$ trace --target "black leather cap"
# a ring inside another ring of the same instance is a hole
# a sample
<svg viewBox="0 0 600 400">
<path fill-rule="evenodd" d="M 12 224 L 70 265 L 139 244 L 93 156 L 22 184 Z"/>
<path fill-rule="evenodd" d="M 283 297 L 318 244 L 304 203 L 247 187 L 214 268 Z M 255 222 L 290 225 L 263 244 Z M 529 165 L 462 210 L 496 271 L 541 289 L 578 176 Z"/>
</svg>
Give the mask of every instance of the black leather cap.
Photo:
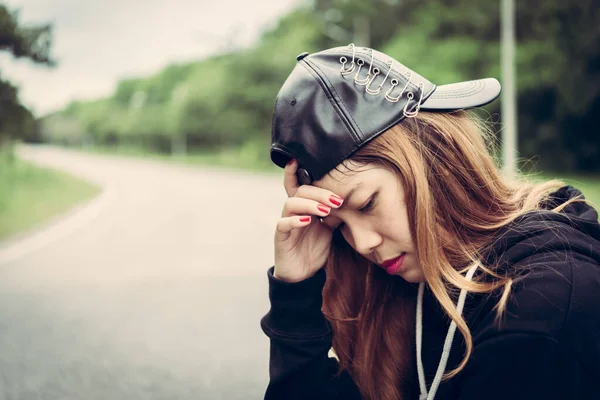
<svg viewBox="0 0 600 400">
<path fill-rule="evenodd" d="M 280 90 L 275 103 L 272 127 L 271 161 L 283 168 L 291 157 L 299 161 L 298 177 L 301 184 L 308 184 L 321 178 L 370 140 L 405 118 L 414 116 L 421 110 L 445 112 L 482 106 L 497 98 L 502 90 L 497 79 L 489 78 L 438 86 L 387 55 L 369 48 L 358 48 L 351 45 L 324 50 L 314 54 L 302 53 L 297 58 L 298 62 Z"/>
</svg>

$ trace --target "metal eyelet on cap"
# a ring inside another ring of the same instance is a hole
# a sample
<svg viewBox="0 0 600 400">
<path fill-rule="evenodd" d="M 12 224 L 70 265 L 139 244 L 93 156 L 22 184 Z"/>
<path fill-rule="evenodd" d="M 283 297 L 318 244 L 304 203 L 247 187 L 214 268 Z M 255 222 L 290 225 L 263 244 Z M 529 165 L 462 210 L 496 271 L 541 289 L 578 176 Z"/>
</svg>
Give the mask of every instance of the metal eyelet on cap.
<svg viewBox="0 0 600 400">
<path fill-rule="evenodd" d="M 399 101 L 408 87 L 410 83 L 412 75 L 413 74 L 407 71 L 406 75 L 408 79 L 405 86 L 404 87 L 400 93 L 396 96 L 395 97 L 391 96 L 391 92 L 393 91 L 394 87 L 398 85 L 399 82 L 396 78 L 392 79 L 392 86 L 386 93 L 385 98 L 389 101 L 394 103 Z"/>
<path fill-rule="evenodd" d="M 347 69 L 345 69 L 345 65 L 347 61 L 346 57 L 340 57 L 340 61 L 342 64 L 341 70 L 340 71 L 342 75 L 347 75 L 353 72 L 355 68 L 355 47 L 353 43 L 352 43 L 348 45 L 348 47 L 352 47 L 353 51 L 351 63 L 350 67 Z"/>
<path fill-rule="evenodd" d="M 363 84 L 358 82 L 365 82 L 365 79 L 359 80 L 359 75 L 363 65 L 364 65 L 364 60 L 360 59 L 357 60 L 358 69 L 354 77 L 354 80 L 355 84 L 358 84 L 360 85 Z M 368 81 L 369 77 L 367 75 L 366 81 Z"/>
<path fill-rule="evenodd" d="M 357 62 L 359 66 L 359 67 L 354 79 L 355 84 L 359 85 L 360 86 L 364 86 L 368 85 L 371 79 L 371 75 L 373 64 L 374 57 L 373 50 L 369 48 L 370 52 L 371 58 L 368 71 L 366 77 L 362 79 L 359 78 L 360 71 L 362 66 L 364 65 L 364 61 L 360 58 Z"/>
<path fill-rule="evenodd" d="M 414 95 L 410 92 L 407 94 L 408 100 L 404 107 L 403 112 L 404 116 L 408 118 L 412 118 L 416 117 L 420 109 L 421 104 L 422 102 L 424 89 L 424 85 L 421 81 L 420 83 L 419 81 L 418 86 L 420 94 L 420 97 L 414 111 L 407 111 L 408 105 L 410 100 L 414 99 Z"/>
<path fill-rule="evenodd" d="M 380 71 L 376 66 L 373 70 L 373 75 L 369 82 L 367 84 L 365 90 L 368 94 L 372 95 L 376 95 L 380 93 L 381 89 L 381 85 L 375 90 L 370 89 L 370 87 L 369 87 L 378 75 L 379 75 Z"/>
<path fill-rule="evenodd" d="M 354 76 L 354 83 L 359 86 L 365 86 L 366 93 L 370 95 L 377 95 L 382 92 L 383 87 L 394 68 L 394 61 L 390 58 L 386 63 L 388 69 L 384 78 L 380 83 L 376 89 L 370 89 L 376 77 L 382 72 L 378 67 L 373 68 L 374 56 L 374 49 L 366 48 L 369 52 L 371 58 L 368 71 L 365 78 L 360 78 L 359 75 L 362 68 L 365 63 L 363 59 L 358 58 L 355 64 L 355 47 L 353 43 L 348 46 L 353 48 L 352 57 L 352 62 L 349 68 L 345 69 L 348 59 L 344 56 L 340 57 L 340 62 L 342 65 L 340 71 L 342 75 L 348 75 L 355 70 L 355 65 L 358 65 L 358 68 Z M 394 103 L 398 102 L 402 98 L 409 88 L 413 75 L 412 71 L 406 69 L 403 75 L 407 79 L 406 83 L 398 95 L 392 96 L 395 87 L 399 85 L 401 80 L 397 78 L 392 78 L 390 82 L 392 86 L 384 93 L 384 98 L 388 101 Z M 408 91 L 407 96 L 407 102 L 403 108 L 403 113 L 405 117 L 411 118 L 417 115 L 423 99 L 424 89 L 424 83 L 420 81 L 417 85 L 420 92 L 420 97 L 414 111 L 408 111 L 408 104 L 415 96 L 412 92 Z"/>
<path fill-rule="evenodd" d="M 395 98 L 391 97 L 390 94 L 393 90 L 398 84 L 400 82 L 395 78 L 391 80 L 391 86 L 387 91 L 385 94 L 385 99 L 391 102 L 397 102 L 399 99 L 399 97 Z"/>
</svg>

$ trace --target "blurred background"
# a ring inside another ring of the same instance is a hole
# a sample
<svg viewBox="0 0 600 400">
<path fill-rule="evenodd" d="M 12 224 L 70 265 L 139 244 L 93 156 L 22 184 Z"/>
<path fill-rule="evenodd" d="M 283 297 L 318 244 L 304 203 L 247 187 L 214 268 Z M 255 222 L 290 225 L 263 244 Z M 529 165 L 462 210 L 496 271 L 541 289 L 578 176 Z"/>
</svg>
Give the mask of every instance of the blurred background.
<svg viewBox="0 0 600 400">
<path fill-rule="evenodd" d="M 600 8 L 595 0 L 520 1 L 498 0 L 280 0 L 276 1 L 108 0 L 16 0 L 0 2 L 0 356 L 0 399 L 173 399 L 261 399 L 268 380 L 268 342 L 259 328 L 259 318 L 268 311 L 266 271 L 272 262 L 272 234 L 284 197 L 280 171 L 269 160 L 271 114 L 277 92 L 295 64 L 298 53 L 354 43 L 384 51 L 438 85 L 491 76 L 503 82 L 504 96 L 482 110 L 500 140 L 511 145 L 507 153 L 495 154 L 534 179 L 560 178 L 582 190 L 586 197 L 600 206 Z"/>
</svg>

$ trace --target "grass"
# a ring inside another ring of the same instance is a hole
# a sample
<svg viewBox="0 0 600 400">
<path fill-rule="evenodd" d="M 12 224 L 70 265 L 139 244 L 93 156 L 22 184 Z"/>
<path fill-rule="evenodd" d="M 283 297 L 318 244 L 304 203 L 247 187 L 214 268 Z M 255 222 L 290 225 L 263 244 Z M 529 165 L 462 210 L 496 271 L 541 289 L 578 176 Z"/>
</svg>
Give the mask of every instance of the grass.
<svg viewBox="0 0 600 400">
<path fill-rule="evenodd" d="M 0 152 L 0 240 L 35 227 L 57 215 L 65 212 L 75 205 L 90 199 L 98 193 L 100 188 L 62 172 L 35 166 L 30 163 L 15 158 L 5 150 Z"/>
<path fill-rule="evenodd" d="M 554 179 L 559 179 L 581 191 L 584 195 L 586 199 L 590 201 L 600 209 L 600 175 L 574 175 L 555 173 L 557 174 L 542 173 L 540 178 L 545 180 Z"/>
<path fill-rule="evenodd" d="M 588 176 L 586 177 L 573 177 L 566 179 L 567 183 L 581 190 L 585 197 L 593 203 L 600 208 L 600 176 Z"/>
</svg>

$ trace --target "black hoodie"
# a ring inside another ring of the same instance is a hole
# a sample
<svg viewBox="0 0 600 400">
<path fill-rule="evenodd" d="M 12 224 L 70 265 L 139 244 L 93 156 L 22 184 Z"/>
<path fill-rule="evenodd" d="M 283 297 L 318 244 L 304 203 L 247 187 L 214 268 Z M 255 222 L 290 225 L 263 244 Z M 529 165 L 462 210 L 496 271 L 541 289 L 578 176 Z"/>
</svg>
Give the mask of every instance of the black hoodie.
<svg viewBox="0 0 600 400">
<path fill-rule="evenodd" d="M 557 190 L 541 210 L 524 214 L 502 231 L 485 261 L 498 261 L 505 267 L 527 272 L 514 283 L 504 323 L 499 327 L 494 323 L 497 295 L 469 295 L 463 313 L 473 337 L 473 353 L 466 366 L 457 376 L 441 384 L 435 396 L 436 400 L 453 399 L 465 400 L 478 399 L 562 399 L 600 398 L 600 227 L 596 210 L 584 203 L 575 203 L 568 206 L 559 214 L 546 211 L 582 193 L 570 186 Z M 338 369 L 337 359 L 327 357 L 332 344 L 332 331 L 321 310 L 325 272 L 323 268 L 314 276 L 298 283 L 288 283 L 274 279 L 272 266 L 268 272 L 271 309 L 261 320 L 261 327 L 270 340 L 270 379 L 265 396 L 265 400 L 322 399 L 361 399 L 357 387 L 345 371 L 340 377 L 334 376 Z M 426 289 L 423 306 L 423 327 L 422 358 L 428 388 L 436 372 L 450 321 L 430 291 Z M 465 346 L 462 334 L 456 333 L 446 371 L 456 367 L 463 358 Z"/>
</svg>

